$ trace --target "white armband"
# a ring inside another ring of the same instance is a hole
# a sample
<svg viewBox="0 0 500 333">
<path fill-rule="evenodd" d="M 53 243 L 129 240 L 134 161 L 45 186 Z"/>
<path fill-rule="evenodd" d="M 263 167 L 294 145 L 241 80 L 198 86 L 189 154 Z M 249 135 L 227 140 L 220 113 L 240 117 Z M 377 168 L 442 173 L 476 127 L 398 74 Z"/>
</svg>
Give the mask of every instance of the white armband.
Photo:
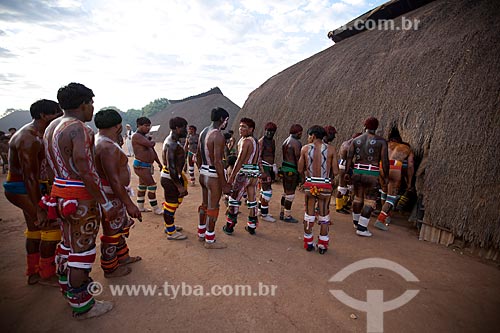
<svg viewBox="0 0 500 333">
<path fill-rule="evenodd" d="M 107 200 L 104 204 L 101 204 L 101 206 L 105 212 L 107 212 L 113 207 L 113 203 L 112 202 Z"/>
</svg>

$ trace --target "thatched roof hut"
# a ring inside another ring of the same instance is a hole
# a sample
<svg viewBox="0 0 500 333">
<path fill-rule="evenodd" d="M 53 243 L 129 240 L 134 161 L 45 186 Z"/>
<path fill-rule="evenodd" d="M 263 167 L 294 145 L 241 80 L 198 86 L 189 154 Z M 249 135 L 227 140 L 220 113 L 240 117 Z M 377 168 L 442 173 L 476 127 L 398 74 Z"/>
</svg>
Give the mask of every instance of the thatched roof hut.
<svg viewBox="0 0 500 333">
<path fill-rule="evenodd" d="M 182 117 L 186 119 L 189 125 L 193 125 L 197 127 L 197 132 L 200 133 L 202 129 L 211 123 L 210 117 L 212 108 L 221 107 L 225 109 L 230 115 L 228 126 L 230 129 L 236 117 L 241 108 L 233 102 L 222 93 L 219 88 L 214 88 L 207 92 L 181 100 L 175 101 L 164 110 L 150 117 L 153 125 L 161 125 L 159 131 L 153 135 L 156 141 L 162 141 L 167 137 L 170 132 L 169 125 L 170 118 L 177 117 Z"/>
<path fill-rule="evenodd" d="M 299 122 L 305 129 L 315 124 L 336 126 L 338 132 L 336 146 L 361 129 L 363 120 L 371 115 L 381 120 L 380 133 L 386 135 L 392 127 L 397 127 L 404 141 L 410 143 L 420 157 L 426 152 L 428 158 L 422 178 L 426 209 L 425 222 L 446 229 L 476 246 L 500 248 L 500 78 L 500 20 L 500 8 L 496 0 L 464 0 L 452 1 L 438 0 L 404 14 L 405 19 L 419 20 L 418 30 L 365 31 L 347 38 L 327 49 L 275 75 L 250 94 L 237 118 L 250 117 L 256 121 L 256 133 L 260 135 L 266 122 L 272 120 L 278 124 L 277 142 L 283 142 L 291 125 Z M 397 27 L 401 25 L 399 16 L 395 21 Z"/>
</svg>

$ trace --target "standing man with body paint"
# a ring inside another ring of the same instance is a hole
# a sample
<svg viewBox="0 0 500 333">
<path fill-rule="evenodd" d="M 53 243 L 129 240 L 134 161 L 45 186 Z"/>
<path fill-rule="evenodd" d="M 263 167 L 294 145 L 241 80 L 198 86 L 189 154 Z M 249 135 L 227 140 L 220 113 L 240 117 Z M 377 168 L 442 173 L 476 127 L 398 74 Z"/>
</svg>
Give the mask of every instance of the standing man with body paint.
<svg viewBox="0 0 500 333">
<path fill-rule="evenodd" d="M 290 223 L 298 223 L 298 220 L 291 216 L 291 209 L 293 201 L 295 197 L 295 191 L 300 181 L 300 176 L 298 172 L 297 167 L 300 156 L 302 145 L 300 141 L 302 135 L 303 129 L 300 124 L 295 124 L 291 126 L 289 133 L 291 135 L 283 142 L 282 147 L 283 163 L 280 172 L 283 177 L 283 183 L 284 193 L 282 194 L 281 203 L 280 220 Z"/>
<path fill-rule="evenodd" d="M 191 185 L 195 185 L 195 176 L 194 172 L 195 168 L 196 156 L 199 138 L 199 135 L 196 133 L 197 129 L 195 125 L 188 125 L 188 132 L 184 147 L 185 151 L 187 155 L 188 169 L 190 180 Z"/>
<path fill-rule="evenodd" d="M 120 212 L 105 195 L 95 164 L 94 131 L 84 123 L 92 120 L 94 108 L 92 90 L 79 83 L 71 83 L 59 89 L 57 96 L 60 105 L 64 112 L 64 116 L 51 123 L 47 128 L 44 135 L 44 143 L 46 151 L 47 161 L 54 172 L 55 178 L 50 197 L 48 201 L 50 205 L 55 204 L 59 215 L 63 222 L 63 240 L 58 249 L 57 268 L 62 289 L 66 289 L 64 293 L 73 311 L 73 316 L 79 319 L 84 319 L 99 316 L 111 310 L 113 306 L 111 302 L 96 301 L 88 289 L 92 280 L 89 275 L 96 256 L 96 240 L 102 215 L 109 221 L 115 220 Z"/>
<path fill-rule="evenodd" d="M 146 191 L 148 196 L 149 202 L 154 213 L 158 215 L 162 215 L 163 211 L 158 205 L 156 194 L 157 185 L 152 176 L 152 164 L 156 161 L 161 171 L 163 167 L 155 150 L 155 142 L 146 136 L 149 132 L 151 128 L 151 121 L 146 117 L 141 117 L 136 120 L 137 124 L 137 130 L 132 137 L 132 144 L 135 157 L 133 164 L 134 171 L 139 178 L 138 192 L 137 195 L 137 202 L 140 212 L 146 212 L 151 210 L 144 208 Z"/>
<path fill-rule="evenodd" d="M 298 165 L 298 169 L 304 180 L 305 200 L 304 229 L 304 248 L 308 251 L 314 251 L 313 232 L 313 227 L 317 216 L 320 227 L 320 231 L 317 243 L 318 252 L 322 254 L 326 253 L 329 245 L 329 226 L 331 225 L 329 211 L 330 200 L 332 192 L 332 180 L 338 173 L 337 159 L 335 148 L 323 141 L 326 132 L 324 128 L 316 125 L 311 127 L 308 131 L 308 144 L 302 147 Z"/>
<path fill-rule="evenodd" d="M 237 222 L 238 213 L 242 198 L 245 193 L 247 194 L 247 206 L 249 209 L 248 221 L 245 229 L 249 234 L 254 235 L 258 223 L 257 214 L 257 203 L 256 194 L 258 179 L 260 175 L 259 160 L 259 145 L 257 140 L 253 135 L 255 127 L 255 122 L 251 119 L 243 117 L 240 121 L 239 131 L 241 138 L 238 143 L 238 156 L 234 168 L 229 176 L 228 181 L 232 186 L 232 192 L 229 198 L 227 212 L 226 224 L 223 228 L 224 232 L 229 235 L 233 234 L 235 226 Z"/>
<path fill-rule="evenodd" d="M 369 237 L 373 235 L 368 229 L 369 220 L 372 212 L 375 208 L 378 194 L 380 167 L 382 165 L 384 178 L 384 182 L 388 183 L 389 166 L 387 143 L 385 139 L 375 134 L 377 128 L 379 123 L 375 117 L 369 117 L 364 123 L 365 132 L 353 140 L 349 149 L 346 164 L 346 171 L 354 164 L 352 178 L 347 174 L 344 175 L 346 181 L 352 181 L 355 196 L 353 204 L 353 222 L 356 229 L 356 234 L 360 236 Z"/>
<path fill-rule="evenodd" d="M 187 179 L 183 171 L 186 159 L 184 148 L 179 142 L 180 138 L 185 138 L 187 134 L 187 122 L 184 118 L 178 117 L 170 118 L 169 125 L 171 131 L 165 140 L 163 146 L 162 154 L 163 168 L 161 172 L 161 184 L 164 190 L 163 214 L 165 226 L 164 230 L 168 240 L 183 240 L 188 237 L 184 236 L 175 225 L 175 213 L 179 206 L 182 202 L 184 197 L 188 195 L 187 186 Z"/>
<path fill-rule="evenodd" d="M 43 134 L 48 125 L 56 118 L 62 116 L 62 111 L 57 102 L 43 99 L 33 103 L 30 108 L 30 113 L 33 121 L 24 126 L 11 137 L 9 143 L 9 169 L 6 181 L 3 185 L 5 190 L 5 196 L 11 203 L 23 210 L 26 226 L 26 236 L 27 268 L 28 284 L 47 281 L 55 276 L 55 248 L 61 239 L 60 225 L 57 219 L 48 220 L 46 211 L 39 206 L 39 202 L 42 196 L 48 193 L 49 179 L 51 183 L 53 177 L 48 177 L 43 140 Z"/>
<path fill-rule="evenodd" d="M 374 225 L 377 228 L 381 230 L 387 231 L 390 222 L 389 215 L 391 211 L 396 205 L 399 198 L 399 194 L 402 178 L 402 170 L 404 162 L 407 161 L 407 188 L 410 190 L 414 172 L 414 155 L 411 147 L 407 144 L 403 143 L 399 136 L 389 137 L 388 149 L 389 161 L 389 168 L 388 183 L 383 182 L 386 177 L 380 177 L 382 188 L 380 191 L 383 207 Z"/>
<path fill-rule="evenodd" d="M 347 157 L 350 146 L 354 138 L 362 134 L 363 133 L 356 133 L 348 140 L 344 141 L 341 145 L 339 152 L 339 160 L 338 164 L 339 170 L 339 184 L 337 189 L 336 202 L 336 212 L 344 214 L 351 214 L 347 206 L 350 198 L 349 193 L 349 189 L 350 183 L 346 182 L 345 177 L 345 173 L 351 174 L 351 170 L 347 170 L 346 167 Z"/>
<path fill-rule="evenodd" d="M 134 223 L 133 217 L 142 220 L 141 213 L 130 197 L 131 192 L 130 183 L 130 169 L 128 163 L 128 157 L 119 145 L 122 131 L 122 118 L 118 112 L 112 109 L 104 109 L 95 114 L 94 121 L 98 131 L 96 139 L 96 148 L 95 153 L 96 169 L 101 179 L 104 191 L 109 200 L 119 209 L 118 217 L 114 220 L 102 220 L 103 233 L 101 237 L 101 267 L 106 278 L 118 277 L 130 274 L 131 268 L 126 265 L 142 260 L 139 256 L 131 257 L 126 240 L 129 236 L 130 229 Z"/>
<path fill-rule="evenodd" d="M 222 193 L 229 194 L 231 190 L 231 187 L 226 180 L 224 167 L 222 161 L 224 156 L 225 142 L 224 136 L 221 131 L 225 129 L 228 123 L 229 115 L 227 111 L 220 106 L 211 110 L 211 124 L 202 131 L 200 135 L 197 154 L 197 165 L 200 172 L 199 181 L 202 188 L 202 202 L 198 209 L 199 214 L 198 237 L 199 241 L 203 242 L 206 249 L 222 249 L 227 247 L 225 243 L 216 242 L 215 235 L 215 225 L 217 221 L 220 207 L 219 204 Z"/>
<path fill-rule="evenodd" d="M 263 172 L 260 178 L 261 189 L 260 194 L 259 210 L 262 220 L 270 222 L 275 222 L 276 220 L 269 212 L 269 205 L 272 195 L 272 182 L 277 172 L 277 168 L 275 162 L 275 150 L 276 152 L 274 136 L 277 129 L 277 125 L 271 122 L 270 122 L 265 125 L 265 134 L 259 141 L 261 163 Z"/>
</svg>

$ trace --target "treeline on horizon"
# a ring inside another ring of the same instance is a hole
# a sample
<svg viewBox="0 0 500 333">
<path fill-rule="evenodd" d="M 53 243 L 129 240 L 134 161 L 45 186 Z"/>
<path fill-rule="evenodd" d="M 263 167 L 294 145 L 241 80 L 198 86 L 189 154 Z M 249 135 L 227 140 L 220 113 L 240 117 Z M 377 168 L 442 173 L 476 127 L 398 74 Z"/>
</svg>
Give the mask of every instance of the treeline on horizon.
<svg viewBox="0 0 500 333">
<path fill-rule="evenodd" d="M 119 112 L 123 118 L 123 122 L 130 125 L 135 131 L 136 127 L 136 119 L 140 117 L 150 117 L 157 113 L 162 111 L 166 109 L 169 105 L 173 104 L 169 99 L 165 98 L 156 99 L 140 109 L 130 109 L 126 111 L 123 111 L 118 108 L 114 106 L 107 106 L 95 111 L 96 112 L 105 109 L 113 109 Z M 29 110 L 18 109 L 8 108 L 2 117 L 15 112 L 28 112 Z"/>
<path fill-rule="evenodd" d="M 167 98 L 160 98 L 156 99 L 140 109 L 130 109 L 125 112 L 114 106 L 110 106 L 104 107 L 95 112 L 105 109 L 113 109 L 119 112 L 121 115 L 125 124 L 131 124 L 132 129 L 136 130 L 136 119 L 140 117 L 150 117 L 157 113 L 162 111 L 166 109 L 169 105 L 207 96 L 214 94 L 223 94 L 219 87 L 214 87 L 207 91 L 196 95 L 190 96 L 186 98 L 179 100 L 170 100 Z M 1 118 L 5 117 L 9 114 L 16 112 L 28 112 L 28 110 L 8 108 L 5 112 Z"/>
</svg>

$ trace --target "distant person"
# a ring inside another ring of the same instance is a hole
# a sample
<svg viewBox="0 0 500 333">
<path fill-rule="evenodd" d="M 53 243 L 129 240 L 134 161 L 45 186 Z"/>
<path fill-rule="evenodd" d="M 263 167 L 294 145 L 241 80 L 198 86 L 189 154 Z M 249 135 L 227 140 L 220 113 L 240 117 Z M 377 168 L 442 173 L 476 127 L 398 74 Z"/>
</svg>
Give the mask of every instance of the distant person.
<svg viewBox="0 0 500 333">
<path fill-rule="evenodd" d="M 197 153 L 197 165 L 200 171 L 199 181 L 202 188 L 202 202 L 198 209 L 199 213 L 198 239 L 204 243 L 204 247 L 208 249 L 222 249 L 227 247 L 225 243 L 216 242 L 215 233 L 215 227 L 219 214 L 220 207 L 219 204 L 222 193 L 229 194 L 231 190 L 231 186 L 227 183 L 223 166 L 222 161 L 224 154 L 225 140 L 221 131 L 225 129 L 227 125 L 229 117 L 229 113 L 220 106 L 211 110 L 211 124 L 202 130 L 200 137 Z"/>
<path fill-rule="evenodd" d="M 132 142 L 132 138 L 133 132 L 130 124 L 126 124 L 126 129 L 124 138 L 126 139 L 124 140 L 127 148 L 127 155 L 128 157 L 132 157 L 134 156 Z"/>
<path fill-rule="evenodd" d="M 6 181 L 3 185 L 5 190 L 5 195 L 9 202 L 22 209 L 27 227 L 25 234 L 26 238 L 27 266 L 28 285 L 39 282 L 51 284 L 57 286 L 55 260 L 55 249 L 61 238 L 59 223 L 55 215 L 51 220 L 47 216 L 47 212 L 38 205 L 42 195 L 49 193 L 48 182 L 54 180 L 48 175 L 43 142 L 43 133 L 51 121 L 62 115 L 62 111 L 57 102 L 43 99 L 31 104 L 30 113 L 33 120 L 24 126 L 11 137 L 9 144 L 10 149 L 9 156 L 9 170 Z"/>
<path fill-rule="evenodd" d="M 0 131 L 0 157 L 2 164 L 2 173 L 4 174 L 7 172 L 8 168 L 8 161 L 9 141 L 9 137 L 2 131 Z"/>
<path fill-rule="evenodd" d="M 376 118 L 370 117 L 364 121 L 365 132 L 353 140 L 349 148 L 346 165 L 346 171 L 353 165 L 353 174 L 351 178 L 349 174 L 344 175 L 346 182 L 352 180 L 355 196 L 352 209 L 353 222 L 357 230 L 356 234 L 360 236 L 369 237 L 373 235 L 368 229 L 369 220 L 372 212 L 375 208 L 378 195 L 380 168 L 381 164 L 385 183 L 388 183 L 389 165 L 387 144 L 385 139 L 375 134 L 377 128 L 379 123 Z"/>
<path fill-rule="evenodd" d="M 95 151 L 93 130 L 84 123 L 92 120 L 94 108 L 93 94 L 92 90 L 79 83 L 71 83 L 58 90 L 57 97 L 60 105 L 64 112 L 63 117 L 57 119 L 48 126 L 44 135 L 44 141 L 47 159 L 56 176 L 53 184 L 49 203 L 56 202 L 58 213 L 63 222 L 63 241 L 58 248 L 57 268 L 60 279 L 61 288 L 67 290 L 64 294 L 73 311 L 73 316 L 78 319 L 86 319 L 102 315 L 113 308 L 113 303 L 104 301 L 96 301 L 88 289 L 92 280 L 89 275 L 96 257 L 96 238 L 98 234 L 101 218 L 113 221 L 119 216 L 119 209 L 106 197 L 94 161 Z"/>
<path fill-rule="evenodd" d="M 388 231 L 389 219 L 389 215 L 392 209 L 394 209 L 399 199 L 399 194 L 402 178 L 402 171 L 403 163 L 407 160 L 407 180 L 408 178 L 407 187 L 411 189 L 411 184 L 414 172 L 414 155 L 410 146 L 402 142 L 401 138 L 394 137 L 390 137 L 388 145 L 389 165 L 388 183 L 385 183 L 386 175 L 381 175 L 380 179 L 382 188 L 381 191 L 381 198 L 383 202 L 383 206 L 381 211 L 374 226 L 381 230 Z"/>
<path fill-rule="evenodd" d="M 263 137 L 259 139 L 260 155 L 261 163 L 263 172 L 260 179 L 261 188 L 260 193 L 259 210 L 262 220 L 270 222 L 275 222 L 276 220 L 269 212 L 269 205 L 272 195 L 272 182 L 275 178 L 277 171 L 277 167 L 275 163 L 275 154 L 276 150 L 274 136 L 278 127 L 274 122 L 269 122 L 264 126 L 265 133 Z"/>
<path fill-rule="evenodd" d="M 10 139 L 15 133 L 16 133 L 17 129 L 13 127 L 12 127 L 8 129 L 9 135 L 8 135 Z"/>
<path fill-rule="evenodd" d="M 155 143 L 151 138 L 146 136 L 149 132 L 151 128 L 151 121 L 146 117 L 141 117 L 136 120 L 137 124 L 137 130 L 132 137 L 132 142 L 135 158 L 133 164 L 134 171 L 139 178 L 139 183 L 138 187 L 137 200 L 138 207 L 141 212 L 147 212 L 152 210 L 144 208 L 146 191 L 147 191 L 149 202 L 154 214 L 163 215 L 163 211 L 158 205 L 156 194 L 157 185 L 152 176 L 153 164 L 156 161 L 161 171 L 163 167 L 155 150 Z"/>
<path fill-rule="evenodd" d="M 302 146 L 300 140 L 302 135 L 303 129 L 300 124 L 295 124 L 291 126 L 289 133 L 291 134 L 286 138 L 282 145 L 282 151 L 283 161 L 282 166 L 279 171 L 283 177 L 283 186 L 284 192 L 281 198 L 281 203 L 280 220 L 290 223 L 298 223 L 298 220 L 291 216 L 291 212 L 292 204 L 295 197 L 295 191 L 300 181 L 300 177 L 297 168 Z"/>
<path fill-rule="evenodd" d="M 329 227 L 331 224 L 329 207 L 332 190 L 332 180 L 338 173 L 337 159 L 336 152 L 334 147 L 324 142 L 326 132 L 324 128 L 316 125 L 311 127 L 307 132 L 308 136 L 308 144 L 302 147 L 298 167 L 299 173 L 304 176 L 305 202 L 304 227 L 304 248 L 308 251 L 314 251 L 313 228 L 316 218 L 316 213 L 320 229 L 317 244 L 318 252 L 323 255 L 328 250 L 329 242 Z"/>
<path fill-rule="evenodd" d="M 142 220 L 141 213 L 130 197 L 131 192 L 130 181 L 131 176 L 127 156 L 119 144 L 122 131 L 122 118 L 118 112 L 112 109 L 104 109 L 95 114 L 94 119 L 95 125 L 98 129 L 98 134 L 96 138 L 95 158 L 96 168 L 102 183 L 104 192 L 112 204 L 119 209 L 118 217 L 112 221 L 102 220 L 103 233 L 101 238 L 101 267 L 106 278 L 120 277 L 129 274 L 132 269 L 126 265 L 142 260 L 139 256 L 131 257 L 126 240 L 129 236 L 130 229 L 134 224 L 133 217 Z"/>
<path fill-rule="evenodd" d="M 179 138 L 187 136 L 187 122 L 184 118 L 178 117 L 170 118 L 169 125 L 171 131 L 164 141 L 163 145 L 162 154 L 163 168 L 161 172 L 161 185 L 164 190 L 163 214 L 165 226 L 164 230 L 168 240 L 185 240 L 187 237 L 181 233 L 175 225 L 175 213 L 185 196 L 188 196 L 187 183 L 187 178 L 183 172 L 183 168 L 186 160 L 184 147 L 179 144 Z"/>
<path fill-rule="evenodd" d="M 229 156 L 237 156 L 238 152 L 236 143 L 236 139 L 234 137 L 234 132 L 233 130 L 229 130 L 228 133 L 230 136 L 226 143 L 229 153 L 228 157 Z"/>
<path fill-rule="evenodd" d="M 187 156 L 188 168 L 190 179 L 191 185 L 195 185 L 195 176 L 194 172 L 195 168 L 196 155 L 199 138 L 199 136 L 197 133 L 197 128 L 193 125 L 188 125 L 188 134 L 185 143 L 184 148 L 186 152 Z"/>
<path fill-rule="evenodd" d="M 233 135 L 227 132 L 225 133 L 223 133 L 224 139 L 225 140 L 224 153 L 223 164 L 226 169 L 227 169 L 229 165 L 228 162 L 230 155 L 228 144 L 229 144 L 229 141 Z M 234 157 L 234 161 L 235 163 L 236 157 L 235 159 L 236 155 L 231 155 L 231 157 Z M 234 167 L 234 163 L 233 162 L 233 165 Z"/>
<path fill-rule="evenodd" d="M 234 168 L 229 175 L 228 181 L 232 186 L 231 194 L 229 197 L 227 212 L 226 224 L 223 228 L 224 232 L 229 235 L 233 234 L 235 225 L 237 224 L 238 211 L 244 194 L 247 195 L 246 203 L 249 210 L 247 226 L 244 228 L 248 233 L 252 235 L 256 234 L 257 222 L 257 201 L 256 194 L 258 179 L 260 172 L 258 163 L 259 159 L 259 145 L 257 140 L 253 135 L 255 127 L 255 122 L 249 118 L 243 118 L 240 120 L 239 131 L 241 138 L 238 143 L 238 156 Z"/>
</svg>

